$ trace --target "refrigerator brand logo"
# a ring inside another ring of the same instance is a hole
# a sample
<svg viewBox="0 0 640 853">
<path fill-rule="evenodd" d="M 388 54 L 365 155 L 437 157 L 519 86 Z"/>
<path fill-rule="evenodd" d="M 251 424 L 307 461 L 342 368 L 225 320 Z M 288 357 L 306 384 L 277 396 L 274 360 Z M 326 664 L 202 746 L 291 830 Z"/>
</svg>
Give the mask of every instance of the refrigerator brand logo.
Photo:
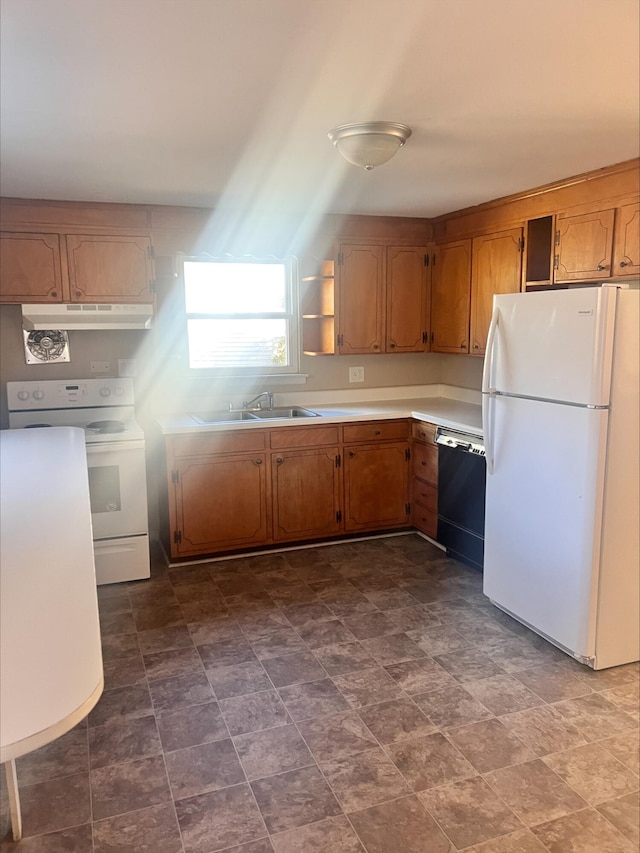
<svg viewBox="0 0 640 853">
<path fill-rule="evenodd" d="M 585 316 L 593 316 L 594 313 L 593 309 L 579 309 L 578 311 L 578 315 Z"/>
</svg>

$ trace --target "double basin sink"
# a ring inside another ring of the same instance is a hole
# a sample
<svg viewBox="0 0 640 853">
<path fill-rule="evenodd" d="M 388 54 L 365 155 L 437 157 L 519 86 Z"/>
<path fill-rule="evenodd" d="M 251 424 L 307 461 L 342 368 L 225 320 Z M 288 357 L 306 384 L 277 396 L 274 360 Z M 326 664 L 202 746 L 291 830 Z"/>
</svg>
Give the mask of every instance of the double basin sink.
<svg viewBox="0 0 640 853">
<path fill-rule="evenodd" d="M 225 411 L 220 411 L 201 413 L 192 413 L 191 417 L 197 424 L 208 425 L 232 422 L 257 421 L 275 419 L 294 419 L 320 417 L 317 413 L 300 407 L 277 407 L 269 409 Z"/>
</svg>

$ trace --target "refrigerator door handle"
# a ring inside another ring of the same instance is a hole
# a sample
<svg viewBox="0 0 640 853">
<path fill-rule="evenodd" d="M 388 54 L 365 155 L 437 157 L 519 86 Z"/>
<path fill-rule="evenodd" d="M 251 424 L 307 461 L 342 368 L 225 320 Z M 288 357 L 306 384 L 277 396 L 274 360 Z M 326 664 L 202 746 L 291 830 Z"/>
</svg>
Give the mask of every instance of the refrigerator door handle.
<svg viewBox="0 0 640 853">
<path fill-rule="evenodd" d="M 494 436 L 492 427 L 493 417 L 493 410 L 496 394 L 492 391 L 483 395 L 482 400 L 482 420 L 487 472 L 491 476 L 494 472 Z"/>
<path fill-rule="evenodd" d="M 495 341 L 499 323 L 499 311 L 498 307 L 494 305 L 492 316 L 488 333 L 485 354 L 485 358 L 483 367 L 482 388 L 482 393 L 490 393 L 495 390 L 490 387 L 493 376 Z"/>
</svg>

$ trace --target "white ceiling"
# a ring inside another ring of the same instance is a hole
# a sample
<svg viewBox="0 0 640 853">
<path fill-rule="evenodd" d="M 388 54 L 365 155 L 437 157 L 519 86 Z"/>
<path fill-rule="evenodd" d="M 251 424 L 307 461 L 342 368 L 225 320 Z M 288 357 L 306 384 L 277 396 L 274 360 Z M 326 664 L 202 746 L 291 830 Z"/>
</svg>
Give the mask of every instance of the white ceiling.
<svg viewBox="0 0 640 853">
<path fill-rule="evenodd" d="M 0 0 L 1 195 L 15 197 L 215 206 L 220 210 L 303 211 L 432 216 L 628 159 L 639 155 L 639 0 Z M 414 134 L 393 160 L 370 173 L 345 163 L 326 137 L 334 125 L 362 120 L 388 120 L 409 124 Z"/>
</svg>

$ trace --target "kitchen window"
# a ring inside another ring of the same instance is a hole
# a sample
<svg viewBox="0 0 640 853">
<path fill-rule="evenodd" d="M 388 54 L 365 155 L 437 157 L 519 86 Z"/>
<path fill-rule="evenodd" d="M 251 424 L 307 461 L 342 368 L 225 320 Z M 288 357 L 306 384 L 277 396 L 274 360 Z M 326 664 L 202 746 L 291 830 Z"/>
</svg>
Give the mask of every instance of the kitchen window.
<svg viewBox="0 0 640 853">
<path fill-rule="evenodd" d="M 294 285 L 295 267 L 294 260 L 243 259 L 189 260 L 183 262 L 184 293 L 189 367 L 195 370 L 207 370 L 230 375 L 273 375 L 297 373 L 299 359 L 298 336 L 298 312 Z"/>
</svg>

